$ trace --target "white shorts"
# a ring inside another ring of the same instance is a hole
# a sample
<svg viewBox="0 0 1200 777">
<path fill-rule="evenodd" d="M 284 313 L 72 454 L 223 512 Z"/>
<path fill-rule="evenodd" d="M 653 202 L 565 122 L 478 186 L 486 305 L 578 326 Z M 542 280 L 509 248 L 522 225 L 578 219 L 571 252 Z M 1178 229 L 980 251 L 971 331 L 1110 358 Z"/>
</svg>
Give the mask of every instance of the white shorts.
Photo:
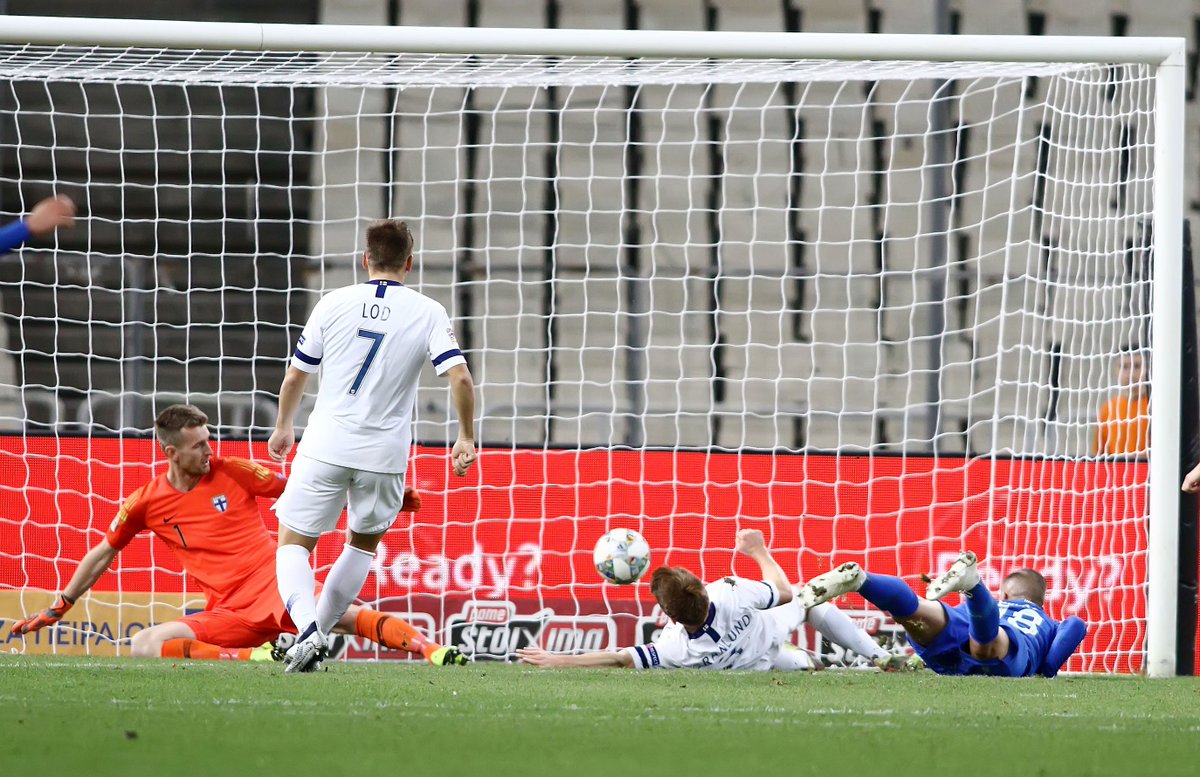
<svg viewBox="0 0 1200 777">
<path fill-rule="evenodd" d="M 772 634 L 776 643 L 790 641 L 790 635 L 800 627 L 806 620 L 807 612 L 804 608 L 800 607 L 797 599 L 793 598 L 789 603 L 763 611 L 762 615 L 770 625 L 772 629 Z"/>
<path fill-rule="evenodd" d="M 771 669 L 779 671 L 811 670 L 815 666 L 813 661 L 805 652 L 794 645 L 789 637 L 806 621 L 807 611 L 799 605 L 795 597 L 791 602 L 767 610 L 762 613 L 773 633 L 774 640 L 768 652 Z"/>
<path fill-rule="evenodd" d="M 403 502 L 405 473 L 376 473 L 330 464 L 297 453 L 284 492 L 272 506 L 281 525 L 304 536 L 317 537 L 335 529 L 342 509 L 348 505 L 348 529 L 360 534 L 381 534 L 395 522 Z"/>
</svg>

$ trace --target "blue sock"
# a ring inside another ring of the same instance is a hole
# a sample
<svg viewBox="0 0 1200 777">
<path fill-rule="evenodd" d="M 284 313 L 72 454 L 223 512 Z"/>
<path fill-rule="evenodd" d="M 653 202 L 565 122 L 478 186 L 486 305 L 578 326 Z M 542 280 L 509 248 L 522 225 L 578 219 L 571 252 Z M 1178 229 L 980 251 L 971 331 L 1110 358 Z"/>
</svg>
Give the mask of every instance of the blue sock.
<svg viewBox="0 0 1200 777">
<path fill-rule="evenodd" d="M 919 603 L 918 597 L 901 578 L 884 575 L 869 574 L 858 593 L 875 606 L 897 618 L 908 618 L 917 611 Z"/>
<path fill-rule="evenodd" d="M 997 638 L 999 629 L 999 607 L 985 584 L 981 581 L 968 594 L 966 600 L 970 617 L 970 625 L 969 630 L 971 639 L 982 645 L 990 643 Z"/>
</svg>

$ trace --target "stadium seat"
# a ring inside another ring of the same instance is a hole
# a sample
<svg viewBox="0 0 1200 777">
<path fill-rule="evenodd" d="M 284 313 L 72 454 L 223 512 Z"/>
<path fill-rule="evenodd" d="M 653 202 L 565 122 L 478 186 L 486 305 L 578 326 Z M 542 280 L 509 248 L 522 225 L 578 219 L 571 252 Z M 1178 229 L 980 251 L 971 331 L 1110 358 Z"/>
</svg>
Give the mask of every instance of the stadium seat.
<svg viewBox="0 0 1200 777">
<path fill-rule="evenodd" d="M 274 426 L 276 407 L 275 402 L 264 397 L 230 393 L 210 394 L 163 392 L 151 394 L 112 394 L 94 392 L 81 403 L 77 422 L 96 433 L 150 433 L 153 429 L 154 418 L 164 408 L 173 404 L 192 404 L 207 414 L 218 437 L 240 438 L 266 436 Z"/>
</svg>

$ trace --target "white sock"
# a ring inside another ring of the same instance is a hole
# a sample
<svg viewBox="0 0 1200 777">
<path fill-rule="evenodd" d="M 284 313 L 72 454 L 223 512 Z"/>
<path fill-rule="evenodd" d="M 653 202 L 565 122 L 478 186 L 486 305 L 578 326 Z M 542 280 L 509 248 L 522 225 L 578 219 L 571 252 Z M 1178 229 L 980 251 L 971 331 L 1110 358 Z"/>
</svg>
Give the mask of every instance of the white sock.
<svg viewBox="0 0 1200 777">
<path fill-rule="evenodd" d="M 814 668 L 813 662 L 807 653 L 788 642 L 777 649 L 772 659 L 771 669 L 781 671 L 810 670 Z"/>
<path fill-rule="evenodd" d="M 846 614 L 831 603 L 827 602 L 808 610 L 807 617 L 809 623 L 818 631 L 832 642 L 859 655 L 870 659 L 887 656 L 888 652 L 883 648 L 868 634 L 854 623 Z"/>
<path fill-rule="evenodd" d="M 310 552 L 301 545 L 281 545 L 277 550 L 276 558 L 277 584 L 280 595 L 299 633 L 303 633 L 316 619 L 315 586 L 314 573 L 309 560 Z"/>
<path fill-rule="evenodd" d="M 327 635 L 341 618 L 361 591 L 371 567 L 374 557 L 373 553 L 346 544 L 342 552 L 329 573 L 316 606 L 316 618 L 319 630 Z"/>
</svg>

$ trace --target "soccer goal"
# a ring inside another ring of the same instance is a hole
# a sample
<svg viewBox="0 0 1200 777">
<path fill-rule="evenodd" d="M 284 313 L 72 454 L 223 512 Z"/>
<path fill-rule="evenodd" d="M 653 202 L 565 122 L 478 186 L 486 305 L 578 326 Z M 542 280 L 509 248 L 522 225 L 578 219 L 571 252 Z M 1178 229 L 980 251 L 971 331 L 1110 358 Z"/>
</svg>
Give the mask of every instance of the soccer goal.
<svg viewBox="0 0 1200 777">
<path fill-rule="evenodd" d="M 386 215 L 408 219 L 418 239 L 412 286 L 446 304 L 478 385 L 480 462 L 465 481 L 449 475 L 445 451 L 455 424 L 444 386 L 430 371 L 420 392 L 411 481 L 425 494 L 422 512 L 386 537 L 363 597 L 481 658 L 503 658 L 532 641 L 558 651 L 642 642 L 662 624 L 645 585 L 613 587 L 592 569 L 591 546 L 608 528 L 634 527 L 650 541 L 656 564 L 686 565 L 707 579 L 753 570 L 730 553 L 737 528 L 761 527 L 789 575 L 805 579 L 847 559 L 910 579 L 942 567 L 964 546 L 979 552 L 993 585 L 1006 570 L 1030 565 L 1047 573 L 1052 615 L 1080 614 L 1093 627 L 1072 671 L 1175 673 L 1184 44 L 1182 39 L 1042 38 L 239 25 L 4 17 L 0 42 L 0 211 L 13 218 L 53 190 L 80 201 L 80 224 L 0 261 L 0 617 L 5 623 L 47 603 L 112 520 L 120 499 L 162 469 L 150 432 L 154 411 L 183 398 L 208 411 L 224 453 L 263 459 L 278 385 L 299 327 L 321 292 L 365 278 L 358 263 L 366 222 Z M 140 538 L 58 629 L 4 643 L 10 651 L 114 652 L 131 631 L 199 606 L 197 590 L 163 546 Z M 351 640 L 346 656 L 377 656 Z M 864 609 L 884 639 L 890 626 Z M 338 542 L 318 551 L 330 564 Z"/>
</svg>

